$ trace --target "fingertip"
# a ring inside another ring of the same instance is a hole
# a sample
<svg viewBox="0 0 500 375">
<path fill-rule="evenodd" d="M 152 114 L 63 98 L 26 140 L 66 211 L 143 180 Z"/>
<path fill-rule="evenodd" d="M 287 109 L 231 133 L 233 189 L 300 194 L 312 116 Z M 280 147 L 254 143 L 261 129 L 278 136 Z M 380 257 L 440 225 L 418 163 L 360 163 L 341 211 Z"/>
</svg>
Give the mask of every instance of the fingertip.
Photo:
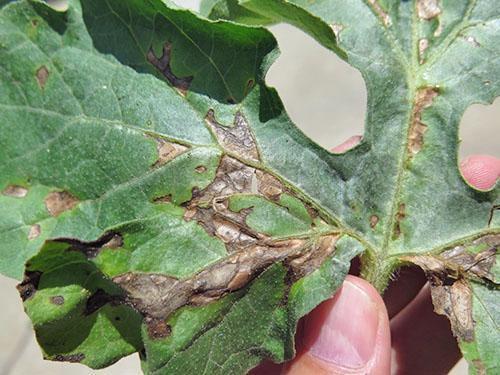
<svg viewBox="0 0 500 375">
<path fill-rule="evenodd" d="M 472 155 L 465 158 L 461 163 L 461 172 L 468 183 L 478 189 L 483 190 L 489 190 L 495 185 L 497 180 L 500 176 L 500 159 L 487 155 Z"/>
<path fill-rule="evenodd" d="M 316 374 L 320 373 L 339 374 L 355 374 L 359 373 L 382 374 L 390 373 L 390 332 L 387 311 L 381 297 L 371 284 L 357 277 L 348 275 L 342 287 L 333 298 L 324 302 L 305 318 L 304 343 L 297 358 L 288 365 L 286 373 L 291 374 Z"/>
</svg>

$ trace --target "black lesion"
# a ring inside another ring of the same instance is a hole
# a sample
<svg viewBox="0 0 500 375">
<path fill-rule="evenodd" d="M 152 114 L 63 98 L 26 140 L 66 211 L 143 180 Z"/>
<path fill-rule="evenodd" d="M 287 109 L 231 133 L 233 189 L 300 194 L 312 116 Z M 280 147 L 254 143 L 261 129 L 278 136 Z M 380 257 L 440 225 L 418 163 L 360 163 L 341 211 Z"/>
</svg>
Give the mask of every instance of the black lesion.
<svg viewBox="0 0 500 375">
<path fill-rule="evenodd" d="M 491 224 L 496 211 L 500 210 L 500 205 L 495 205 L 491 208 L 488 222 L 488 228 Z"/>
<path fill-rule="evenodd" d="M 162 56 L 158 59 L 151 46 L 147 54 L 147 59 L 168 81 L 172 86 L 178 89 L 181 93 L 185 95 L 189 88 L 193 79 L 193 76 L 185 77 L 178 77 L 172 72 L 171 63 L 171 56 L 172 44 L 167 42 L 163 47 L 163 52 Z"/>
<path fill-rule="evenodd" d="M 82 241 L 77 239 L 69 238 L 59 238 L 54 240 L 54 242 L 58 242 L 65 243 L 72 246 L 67 251 L 78 251 L 84 254 L 87 259 L 91 259 L 96 257 L 102 249 L 104 247 L 115 248 L 123 246 L 123 239 L 120 233 L 112 231 L 106 233 L 96 240 L 94 241 Z"/>
<path fill-rule="evenodd" d="M 92 314 L 108 303 L 114 305 L 124 304 L 124 298 L 119 295 L 112 295 L 107 293 L 102 289 L 97 289 L 88 299 L 86 305 L 84 314 L 87 316 Z"/>
<path fill-rule="evenodd" d="M 53 360 L 56 361 L 63 362 L 78 363 L 82 362 L 85 358 L 85 355 L 82 353 L 77 353 L 75 354 L 58 354 L 53 357 Z"/>
<path fill-rule="evenodd" d="M 167 337 L 171 334 L 172 330 L 171 325 L 167 324 L 165 319 L 157 319 L 146 317 L 144 321 L 145 322 L 148 334 L 151 339 L 162 339 Z"/>
<path fill-rule="evenodd" d="M 21 283 L 17 285 L 17 289 L 19 292 L 22 300 L 25 301 L 33 297 L 38 287 L 42 273 L 37 271 L 27 271 L 23 280 Z"/>
</svg>

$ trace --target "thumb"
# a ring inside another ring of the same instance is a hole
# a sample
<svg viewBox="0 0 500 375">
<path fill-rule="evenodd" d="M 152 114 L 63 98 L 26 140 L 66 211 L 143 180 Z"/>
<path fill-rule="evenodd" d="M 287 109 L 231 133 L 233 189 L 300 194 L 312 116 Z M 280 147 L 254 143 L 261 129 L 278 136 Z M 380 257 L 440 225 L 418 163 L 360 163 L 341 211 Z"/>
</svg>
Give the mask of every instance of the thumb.
<svg viewBox="0 0 500 375">
<path fill-rule="evenodd" d="M 371 284 L 357 277 L 348 275 L 342 287 L 333 298 L 323 303 L 305 318 L 302 346 L 296 359 L 286 366 L 284 373 L 292 375 L 353 374 L 389 374 L 391 353 L 390 332 L 388 316 L 383 300 Z"/>
</svg>

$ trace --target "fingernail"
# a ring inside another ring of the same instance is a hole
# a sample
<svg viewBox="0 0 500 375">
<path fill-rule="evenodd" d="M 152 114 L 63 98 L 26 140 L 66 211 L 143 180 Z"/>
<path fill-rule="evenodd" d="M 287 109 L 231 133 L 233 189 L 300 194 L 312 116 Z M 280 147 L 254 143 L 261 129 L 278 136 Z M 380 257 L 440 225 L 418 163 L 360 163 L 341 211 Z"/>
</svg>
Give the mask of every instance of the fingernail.
<svg viewBox="0 0 500 375">
<path fill-rule="evenodd" d="M 345 141 L 341 144 L 337 146 L 332 149 L 332 152 L 337 153 L 342 153 L 347 151 L 351 149 L 361 142 L 361 141 L 363 137 L 359 135 L 354 135 L 356 136 L 352 136 Z"/>
<path fill-rule="evenodd" d="M 322 314 L 322 324 L 311 329 L 306 328 L 306 342 L 309 347 L 310 354 L 324 361 L 346 368 L 360 368 L 365 366 L 373 355 L 376 341 L 379 323 L 379 313 L 376 304 L 364 290 L 349 281 L 345 281 L 342 288 L 335 297 L 319 306 L 317 314 Z"/>
</svg>

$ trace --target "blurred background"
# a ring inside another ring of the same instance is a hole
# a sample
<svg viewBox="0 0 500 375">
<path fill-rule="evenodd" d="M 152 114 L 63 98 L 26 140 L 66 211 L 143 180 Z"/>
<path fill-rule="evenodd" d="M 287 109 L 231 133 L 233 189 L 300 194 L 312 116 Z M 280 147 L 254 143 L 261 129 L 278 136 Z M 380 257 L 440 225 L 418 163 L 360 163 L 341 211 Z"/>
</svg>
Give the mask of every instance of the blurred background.
<svg viewBox="0 0 500 375">
<path fill-rule="evenodd" d="M 354 134 L 363 134 L 363 125 L 366 108 L 366 91 L 360 73 L 322 47 L 313 39 L 299 30 L 287 25 L 278 25 L 271 28 L 279 43 L 282 55 L 269 71 L 267 78 L 268 85 L 276 87 L 292 120 L 311 138 L 324 147 L 330 149 Z M 71 374 L 76 375 L 104 374 L 109 375 L 135 375 L 141 373 L 138 359 L 136 355 L 125 358 L 109 368 L 97 371 L 91 370 L 81 365 L 50 362 L 43 360 L 28 319 L 24 313 L 21 301 L 15 287 L 17 281 L 0 276 L 0 293 L 3 303 L 0 319 L 0 375 L 22 375 L 26 374 L 47 375 Z M 460 158 L 474 154 L 487 154 L 500 157 L 500 97 L 491 106 L 473 105 L 466 112 L 461 125 L 461 135 Z M 197 10 L 199 5 L 199 0 L 174 0 L 178 5 Z M 467 364 L 462 360 L 449 374 L 460 375 L 467 373 Z"/>
</svg>

